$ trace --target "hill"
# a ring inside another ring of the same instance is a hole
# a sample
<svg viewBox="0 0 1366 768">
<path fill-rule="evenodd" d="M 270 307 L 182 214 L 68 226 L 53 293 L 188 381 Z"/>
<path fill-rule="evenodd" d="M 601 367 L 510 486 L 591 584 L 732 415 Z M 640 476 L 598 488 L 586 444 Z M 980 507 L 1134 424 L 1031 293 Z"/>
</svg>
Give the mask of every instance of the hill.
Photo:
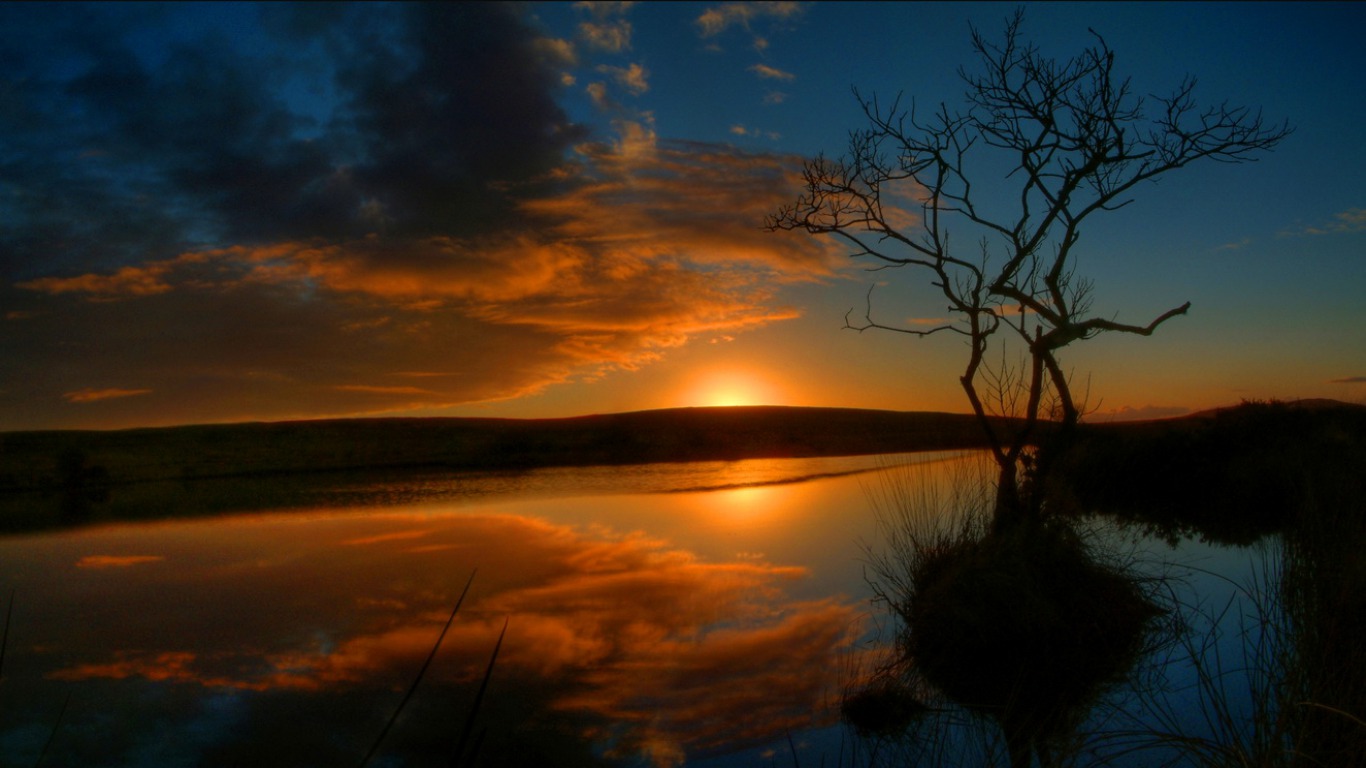
<svg viewBox="0 0 1366 768">
<path fill-rule="evenodd" d="M 771 406 L 667 409 L 553 419 L 440 418 L 388 418 L 207 425 L 104 431 L 41 431 L 0 433 L 0 492 L 69 487 L 94 482 L 113 485 L 145 481 L 333 471 L 413 468 L 496 469 L 734 459 L 856 455 L 983 447 L 982 431 L 973 416 L 965 414 Z"/>
</svg>

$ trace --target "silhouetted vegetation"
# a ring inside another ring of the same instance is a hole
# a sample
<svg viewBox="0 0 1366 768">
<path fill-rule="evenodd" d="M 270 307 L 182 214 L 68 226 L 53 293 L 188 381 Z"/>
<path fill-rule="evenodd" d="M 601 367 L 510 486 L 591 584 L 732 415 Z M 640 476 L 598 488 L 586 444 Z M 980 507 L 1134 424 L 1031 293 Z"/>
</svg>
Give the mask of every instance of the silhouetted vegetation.
<svg viewBox="0 0 1366 768">
<path fill-rule="evenodd" d="M 984 438 L 972 415 L 767 406 L 757 407 L 671 409 L 557 419 L 367 419 L 199 426 L 111 431 L 16 432 L 0 434 L 0 530 L 26 530 L 110 520 L 143 519 L 267 506 L 292 506 L 333 500 L 337 483 L 371 477 L 390 479 L 402 473 L 508 473 L 550 467 L 597 466 L 670 462 L 865 455 L 984 447 Z"/>
<path fill-rule="evenodd" d="M 1266 124 L 1258 111 L 1221 102 L 1201 106 L 1194 96 L 1195 80 L 1187 76 L 1166 95 L 1142 95 L 1116 70 L 1117 57 L 1097 32 L 1094 44 L 1066 61 L 1048 58 L 1022 36 L 1024 11 L 1008 19 L 999 42 L 971 30 L 977 68 L 957 70 L 965 91 L 961 105 L 938 104 L 927 111 L 855 93 L 868 126 L 851 132 L 848 151 L 841 159 L 816 158 L 804 164 L 804 192 L 766 221 L 770 230 L 798 230 L 837 238 L 876 269 L 907 268 L 923 275 L 945 300 L 951 318 L 928 325 L 886 324 L 873 320 L 871 290 L 863 321 L 845 325 L 856 330 L 881 329 L 921 337 L 945 333 L 962 335 L 969 351 L 960 382 L 998 466 L 996 525 L 1040 514 L 1042 497 L 1022 487 L 1024 467 L 1037 478 L 1047 475 L 1047 460 L 1032 456 L 1040 421 L 1056 420 L 1055 439 L 1064 439 L 1079 420 L 1082 408 L 1059 356 L 1070 345 L 1108 332 L 1150 336 L 1165 322 L 1188 312 L 1189 302 L 1157 314 L 1148 323 L 1128 324 L 1093 310 L 1093 283 L 1076 272 L 1081 228 L 1094 218 L 1126 207 L 1139 187 L 1197 162 L 1243 163 L 1273 149 L 1292 132 L 1288 124 Z M 992 416 L 1018 417 L 1018 421 L 994 422 Z"/>
<path fill-rule="evenodd" d="M 1250 403 L 1187 420 L 1095 430 L 1069 460 L 1070 472 L 1122 479 L 1118 487 L 1081 483 L 1079 495 L 1089 510 L 1110 514 L 1175 540 L 1188 536 L 1238 544 L 1261 538 L 1261 580 L 1238 587 L 1236 601 L 1226 606 L 1183 606 L 1184 653 L 1196 677 L 1200 718 L 1172 710 L 1156 690 L 1139 690 L 1149 716 L 1143 730 L 1115 735 L 1128 752 L 1157 755 L 1180 764 L 1219 766 L 1358 766 L 1366 752 L 1366 651 L 1359 640 L 1366 631 L 1366 570 L 1361 552 L 1366 532 L 1366 408 L 1327 403 L 1288 404 Z M 1235 658 L 1225 656 L 1219 620 L 1226 611 L 1242 612 Z M 1243 707 L 1229 700 L 1246 697 Z"/>
<path fill-rule="evenodd" d="M 1052 60 L 1022 37 L 1023 11 L 1015 12 L 998 41 L 971 30 L 977 69 L 960 69 L 965 102 L 925 110 L 855 93 L 868 126 L 851 132 L 847 154 L 836 160 L 818 157 L 804 164 L 804 192 L 768 218 L 768 228 L 834 236 L 875 269 L 906 268 L 924 275 L 946 302 L 950 318 L 927 325 L 875 321 L 871 289 L 862 321 L 844 321 L 853 330 L 885 329 L 917 337 L 945 333 L 963 336 L 969 353 L 960 380 L 997 468 L 990 492 L 980 488 L 946 510 L 968 521 L 953 530 L 925 526 L 946 513 L 925 499 L 894 496 L 884 553 L 875 555 L 873 587 L 897 621 L 897 654 L 844 701 L 844 714 L 860 733 L 886 739 L 940 708 L 924 703 L 928 694 L 997 724 L 1011 766 L 1049 765 L 1106 685 L 1126 676 L 1161 611 L 1152 597 L 1124 570 L 1097 557 L 1074 526 L 1083 515 L 1101 512 L 1140 521 L 1174 541 L 1189 530 L 1224 541 L 1250 542 L 1273 531 L 1286 531 L 1285 576 L 1277 588 L 1285 607 L 1271 623 L 1284 637 L 1259 713 L 1278 712 L 1253 724 L 1254 742 L 1285 747 L 1306 760 L 1331 759 L 1352 742 L 1310 723 L 1308 710 L 1345 713 L 1359 724 L 1357 702 L 1322 687 L 1296 681 L 1321 678 L 1308 659 L 1331 651 L 1308 633 L 1336 611 L 1360 608 L 1322 585 L 1352 581 L 1325 571 L 1345 561 L 1311 533 L 1344 513 L 1359 516 L 1364 481 L 1342 490 L 1336 478 L 1366 475 L 1360 413 L 1345 421 L 1299 409 L 1250 407 L 1179 422 L 1110 429 L 1081 425 L 1085 397 L 1077 398 L 1059 356 L 1070 344 L 1112 332 L 1147 336 L 1191 307 L 1189 301 L 1132 324 L 1092 311 L 1093 284 L 1075 271 L 1082 224 L 1125 207 L 1139 187 L 1198 161 L 1242 163 L 1273 149 L 1292 132 L 1288 124 L 1267 124 L 1256 110 L 1218 102 L 1203 107 L 1194 98 L 1195 80 L 1187 76 L 1166 95 L 1134 90 L 1102 37 L 1072 59 Z M 1235 754 L 1234 739 L 1213 738 L 1211 753 Z M 1359 681 L 1363 665 L 1341 658 Z M 1267 725 L 1295 720 L 1294 733 Z M 1343 491 L 1324 505 L 1324 488 Z M 1292 689 L 1305 697 L 1296 703 L 1282 694 Z"/>
<path fill-rule="evenodd" d="M 1134 424 L 1086 425 L 1079 431 L 1074 445 L 1058 458 L 1049 490 L 1052 508 L 1062 513 L 1103 513 L 1143 524 L 1171 541 L 1189 534 L 1224 543 L 1245 544 L 1295 525 L 1299 519 L 1328 513 L 1320 508 L 1320 487 L 1330 487 L 1366 468 L 1366 407 L 1320 401 L 1305 403 L 1254 402 L 1184 418 Z"/>
<path fill-rule="evenodd" d="M 104 467 L 111 485 L 154 480 L 296 474 L 310 472 L 414 468 L 462 470 L 534 468 L 710 460 L 855 455 L 985 447 L 985 439 L 972 416 L 962 414 L 768 406 L 720 408 L 683 408 L 553 419 L 432 418 L 428 419 L 361 419 L 213 425 L 107 431 L 0 432 L 0 451 L 6 458 L 0 470 L 0 492 L 50 489 L 67 483 L 82 470 L 54 468 L 55 457 L 72 455 Z"/>
<path fill-rule="evenodd" d="M 1015 527 L 926 557 L 911 576 L 916 591 L 893 606 L 906 626 L 905 652 L 926 680 L 957 703 L 991 718 L 1000 726 L 1014 765 L 1027 765 L 1031 752 L 1046 757 L 1072 732 L 1107 684 L 1122 681 L 1140 652 L 1148 623 L 1161 612 L 1126 575 L 1097 561 L 1068 527 L 1055 524 Z"/>
<path fill-rule="evenodd" d="M 1040 521 L 1000 529 L 992 524 L 991 483 L 965 477 L 946 502 L 937 488 L 910 493 L 893 486 L 876 501 L 883 524 L 885 549 L 870 551 L 874 592 L 896 620 L 894 652 L 887 664 L 847 697 L 842 715 L 860 732 L 879 738 L 935 739 L 943 723 L 923 715 L 956 707 L 996 725 L 1011 766 L 1029 766 L 1036 757 L 1045 766 L 1066 749 L 1093 705 L 1110 687 L 1127 679 L 1163 609 L 1148 591 L 1154 587 L 1097 555 L 1082 536 L 1064 520 Z"/>
<path fill-rule="evenodd" d="M 1122 757 L 1140 764 L 1223 766 L 1356 766 L 1366 749 L 1366 566 L 1360 553 L 1366 536 L 1366 408 L 1326 402 L 1256 403 L 1159 422 L 1084 427 L 1051 480 L 1047 517 L 1040 523 L 998 531 L 988 524 L 990 481 L 965 479 L 948 500 L 898 491 L 873 499 L 888 522 L 879 549 L 870 549 L 873 586 L 894 620 L 894 651 L 885 666 L 856 684 L 846 696 L 843 716 L 859 735 L 878 746 L 869 765 L 1064 764 L 1077 748 L 1101 763 Z M 1169 600 L 1165 575 L 1139 580 L 1095 552 L 1076 528 L 1097 513 L 1176 541 L 1190 536 L 1241 545 L 1260 540 L 1261 577 L 1251 584 L 1235 584 L 1235 598 L 1225 605 Z M 1106 700 L 1108 691 L 1128 702 L 1119 715 L 1086 725 L 1094 703 Z M 968 738 L 974 717 L 994 724 L 997 737 Z M 1168 673 L 1194 677 L 1172 691 Z"/>
<path fill-rule="evenodd" d="M 56 457 L 55 486 L 61 496 L 60 503 L 62 518 L 69 521 L 79 521 L 89 516 L 92 506 L 109 500 L 109 472 L 102 466 L 89 464 L 85 452 L 75 447 L 69 447 L 62 450 Z"/>
</svg>

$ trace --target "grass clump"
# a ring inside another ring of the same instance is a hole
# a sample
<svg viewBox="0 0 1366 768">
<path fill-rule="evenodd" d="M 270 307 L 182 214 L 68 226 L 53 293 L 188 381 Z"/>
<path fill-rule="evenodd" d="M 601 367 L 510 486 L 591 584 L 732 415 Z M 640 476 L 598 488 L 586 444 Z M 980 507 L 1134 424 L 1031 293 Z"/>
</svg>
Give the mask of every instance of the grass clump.
<svg viewBox="0 0 1366 768">
<path fill-rule="evenodd" d="M 898 621 L 894 653 L 874 681 L 845 703 L 846 721 L 866 731 L 879 717 L 864 713 L 880 701 L 886 708 L 899 703 L 907 690 L 923 686 L 943 703 L 996 726 L 1011 765 L 1051 764 L 1055 755 L 1064 749 L 1099 697 L 1114 683 L 1124 679 L 1145 647 L 1147 632 L 1162 611 L 1137 580 L 1120 567 L 1104 561 L 1072 526 L 1056 519 L 993 529 L 990 483 L 961 478 L 945 492 L 922 483 L 918 493 L 905 481 L 882 488 L 876 502 L 883 522 L 885 550 L 871 556 L 874 595 Z M 897 681 L 904 693 L 891 692 L 887 680 Z M 929 703 L 915 712 L 934 710 Z"/>
</svg>

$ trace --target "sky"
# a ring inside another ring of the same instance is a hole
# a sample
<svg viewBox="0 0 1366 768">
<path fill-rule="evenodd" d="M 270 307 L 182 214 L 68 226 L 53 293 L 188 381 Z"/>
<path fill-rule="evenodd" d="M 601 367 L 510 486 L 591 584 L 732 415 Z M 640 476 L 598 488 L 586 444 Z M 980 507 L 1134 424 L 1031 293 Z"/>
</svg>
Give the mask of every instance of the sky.
<svg viewBox="0 0 1366 768">
<path fill-rule="evenodd" d="M 845 329 L 846 311 L 861 316 L 870 287 L 878 321 L 910 327 L 945 312 L 921 273 L 871 270 L 830 239 L 764 229 L 765 217 L 797 197 L 803 160 L 845 153 L 849 132 L 866 124 L 852 91 L 919 105 L 962 104 L 961 67 L 972 68 L 971 29 L 996 39 L 1016 5 L 992 3 L 726 3 L 0 4 L 0 431 L 376 416 L 558 417 L 681 406 L 767 404 L 968 412 L 958 379 L 967 354 L 961 338 Z M 1196 163 L 1135 191 L 1133 203 L 1084 227 L 1079 272 L 1094 282 L 1096 314 L 1139 325 L 1189 300 L 1193 307 L 1148 338 L 1110 334 L 1068 347 L 1062 356 L 1095 419 L 1172 415 L 1254 399 L 1330 398 L 1366 404 L 1366 51 L 1360 45 L 1366 7 L 1356 3 L 1104 3 L 1027 3 L 1023 34 L 1047 55 L 1066 60 L 1102 36 L 1138 94 L 1165 93 L 1193 74 L 1201 102 L 1252 106 L 1295 132 L 1253 164 Z M 1009 192 L 1010 180 L 984 173 L 981 187 Z"/>
</svg>

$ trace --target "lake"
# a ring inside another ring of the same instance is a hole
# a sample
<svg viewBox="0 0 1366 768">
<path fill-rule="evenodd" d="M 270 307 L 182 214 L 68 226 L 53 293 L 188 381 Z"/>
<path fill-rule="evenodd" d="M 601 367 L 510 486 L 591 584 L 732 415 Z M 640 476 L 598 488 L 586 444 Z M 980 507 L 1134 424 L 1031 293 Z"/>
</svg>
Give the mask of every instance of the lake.
<svg viewBox="0 0 1366 768">
<path fill-rule="evenodd" d="M 95 766 L 360 766 L 402 766 L 447 763 L 462 742 L 488 765 L 846 765 L 851 735 L 837 720 L 844 687 L 878 654 L 876 639 L 887 618 L 871 601 L 865 565 L 879 538 L 877 492 L 890 476 L 917 488 L 949 483 L 982 460 L 975 454 L 929 453 L 839 458 L 760 460 L 315 480 L 284 504 L 268 494 L 196 510 L 191 502 L 217 486 L 167 487 L 146 495 L 150 521 L 95 523 L 0 538 L 0 587 L 12 602 L 0 686 L 0 764 Z M 1115 536 L 1144 567 L 1197 566 L 1182 587 L 1217 603 L 1248 570 L 1248 553 L 1190 544 L 1177 551 L 1154 541 Z"/>
</svg>

